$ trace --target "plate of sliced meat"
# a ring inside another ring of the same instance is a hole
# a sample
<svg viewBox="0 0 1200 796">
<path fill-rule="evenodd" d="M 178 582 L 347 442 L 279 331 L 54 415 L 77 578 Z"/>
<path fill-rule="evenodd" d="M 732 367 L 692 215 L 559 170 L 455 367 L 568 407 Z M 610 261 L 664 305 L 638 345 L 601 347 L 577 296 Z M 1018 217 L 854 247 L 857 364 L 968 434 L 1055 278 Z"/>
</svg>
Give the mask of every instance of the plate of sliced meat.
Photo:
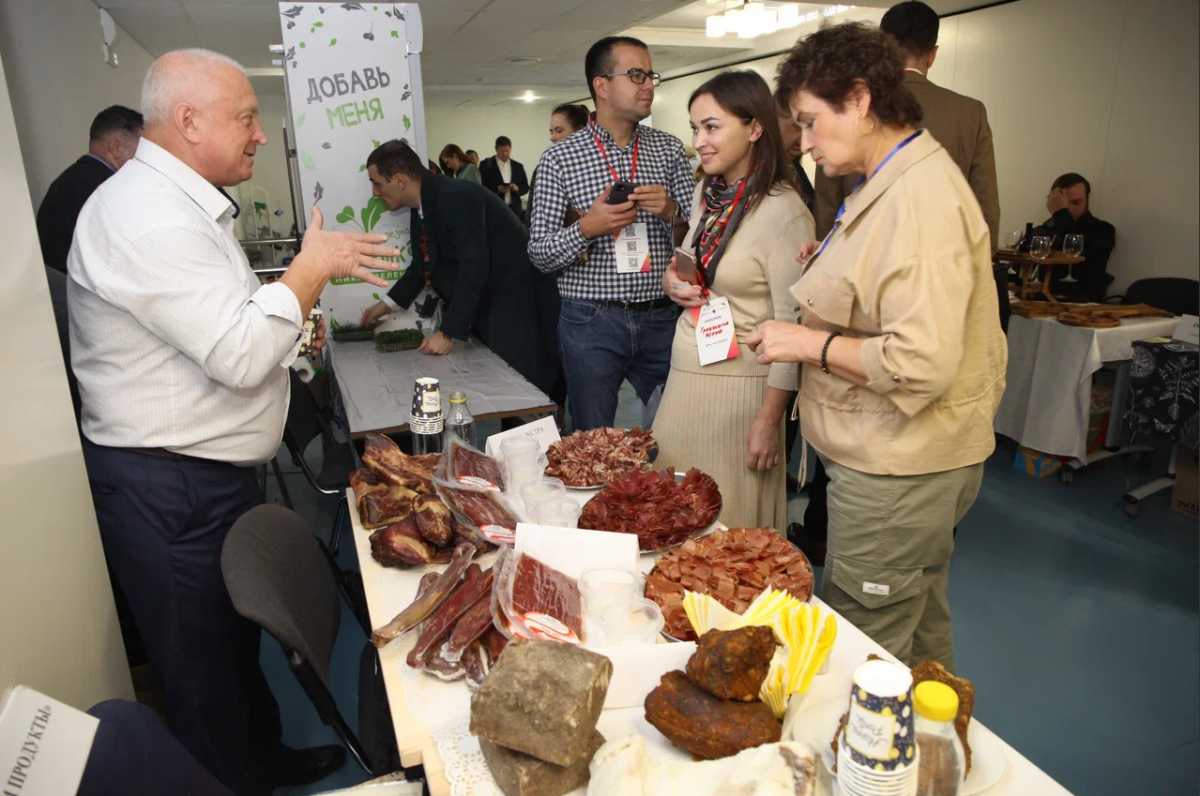
<svg viewBox="0 0 1200 796">
<path fill-rule="evenodd" d="M 640 549 L 643 553 L 661 551 L 706 533 L 719 519 L 723 501 L 714 478 L 692 468 L 686 474 L 667 470 L 645 472 L 637 471 L 614 480 L 584 506 L 579 522 L 579 528 L 634 534 L 638 536 Z"/>
<path fill-rule="evenodd" d="M 664 633 L 674 640 L 693 641 L 697 637 L 682 605 L 685 591 L 711 595 L 727 608 L 741 615 L 760 593 L 769 586 L 789 593 L 800 600 L 807 601 L 812 594 L 814 579 L 812 567 L 805 554 L 772 528 L 718 530 L 699 539 L 690 540 L 663 555 L 646 578 L 645 596 L 658 604 L 662 610 L 665 622 Z"/>
<path fill-rule="evenodd" d="M 576 432 L 561 440 L 552 443 L 546 453 L 548 461 L 546 476 L 562 479 L 565 486 L 572 489 L 594 489 L 604 487 L 614 479 L 631 473 L 649 469 L 658 449 L 651 432 L 636 427 L 631 430 L 620 428 L 600 428 Z"/>
</svg>

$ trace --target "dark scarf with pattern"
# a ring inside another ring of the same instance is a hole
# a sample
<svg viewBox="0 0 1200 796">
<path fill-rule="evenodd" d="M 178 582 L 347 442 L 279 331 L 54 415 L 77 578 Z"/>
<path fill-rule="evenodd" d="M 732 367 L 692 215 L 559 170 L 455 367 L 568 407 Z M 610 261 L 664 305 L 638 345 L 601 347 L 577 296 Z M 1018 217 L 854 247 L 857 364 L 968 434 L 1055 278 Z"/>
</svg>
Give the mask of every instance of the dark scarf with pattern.
<svg viewBox="0 0 1200 796">
<path fill-rule="evenodd" d="M 692 241 L 697 257 L 697 266 L 703 278 L 705 288 L 710 288 L 715 278 L 717 266 L 744 212 L 748 197 L 747 192 L 743 187 L 748 177 L 728 185 L 721 175 L 711 177 L 703 195 L 704 207 L 700 221 Z"/>
</svg>

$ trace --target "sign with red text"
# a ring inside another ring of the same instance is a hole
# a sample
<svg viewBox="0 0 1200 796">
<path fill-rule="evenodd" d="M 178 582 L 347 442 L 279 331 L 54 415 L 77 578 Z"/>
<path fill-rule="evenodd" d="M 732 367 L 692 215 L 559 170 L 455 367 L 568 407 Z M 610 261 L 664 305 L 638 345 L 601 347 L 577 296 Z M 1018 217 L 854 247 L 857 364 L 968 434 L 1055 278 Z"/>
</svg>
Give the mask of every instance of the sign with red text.
<svg viewBox="0 0 1200 796">
<path fill-rule="evenodd" d="M 702 307 L 692 309 L 696 339 L 700 362 L 702 366 L 734 358 L 740 354 L 731 309 L 727 298 L 720 297 L 712 299 Z"/>
</svg>

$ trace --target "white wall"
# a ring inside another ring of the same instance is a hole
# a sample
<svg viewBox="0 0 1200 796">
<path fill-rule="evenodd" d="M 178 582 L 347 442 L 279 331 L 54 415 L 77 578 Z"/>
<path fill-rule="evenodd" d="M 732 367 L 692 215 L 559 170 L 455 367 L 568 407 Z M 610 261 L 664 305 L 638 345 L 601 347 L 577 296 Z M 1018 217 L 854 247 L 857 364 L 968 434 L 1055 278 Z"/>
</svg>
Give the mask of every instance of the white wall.
<svg viewBox="0 0 1200 796">
<path fill-rule="evenodd" d="M 116 103 L 138 110 L 143 79 L 153 59 L 143 47 L 122 31 L 117 49 L 120 65 L 117 69 L 104 64 L 98 8 L 91 0 L 0 0 L 0 53 L 8 67 L 7 84 L 12 103 L 31 196 L 36 209 L 53 179 L 88 150 L 88 130 L 96 113 Z"/>
<path fill-rule="evenodd" d="M 544 150 L 549 147 L 549 116 L 555 105 L 518 104 L 514 103 L 488 108 L 472 103 L 461 108 L 444 106 L 426 108 L 426 131 L 431 160 L 437 161 L 437 156 L 446 144 L 455 143 L 464 150 L 475 149 L 482 159 L 493 156 L 495 139 L 503 134 L 513 141 L 512 158 L 525 165 L 529 177 Z M 587 89 L 581 85 L 581 93 Z"/>
<path fill-rule="evenodd" d="M 1003 230 L 1023 228 L 1025 222 L 1041 223 L 1047 216 L 1043 201 L 1055 176 L 1076 170 L 1091 181 L 1093 212 L 1118 227 L 1118 246 L 1108 265 L 1117 293 L 1135 279 L 1154 276 L 1197 277 L 1196 253 L 1200 246 L 1200 165 L 1195 144 L 1200 121 L 1200 53 L 1195 36 L 1200 24 L 1200 4 L 1192 0 L 1023 0 L 942 20 L 939 56 L 929 77 L 935 82 L 986 103 L 995 143 Z M 689 141 L 686 101 L 691 92 L 717 70 L 665 82 L 656 95 L 653 125 Z M 772 83 L 780 55 L 737 66 L 756 70 Z"/>
<path fill-rule="evenodd" d="M 0 304 L 4 309 L 6 327 L 20 332 L 0 347 L 0 373 L 4 373 L 4 389 L 0 391 L 0 492 L 0 625 L 0 704 L 9 687 L 23 683 L 83 710 L 104 699 L 134 697 L 103 554 L 60 349 L 8 90 L 3 80 L 4 63 L 0 62 L 0 185 L 0 236 L 5 241 L 0 260 Z"/>
<path fill-rule="evenodd" d="M 247 223 L 252 215 L 252 188 L 261 188 L 267 191 L 271 226 L 275 235 L 284 236 L 290 231 L 293 221 L 282 127 L 282 121 L 286 115 L 286 103 L 282 95 L 260 94 L 258 98 L 260 106 L 260 121 L 268 141 L 267 146 L 258 148 L 254 160 L 253 178 L 238 186 L 234 192 L 244 212 L 239 217 L 239 222 Z M 297 193 L 297 208 L 302 213 L 312 202 L 305 203 Z M 277 209 L 283 212 L 278 218 L 272 214 Z M 250 237 L 240 229 L 238 235 Z M 261 202 L 261 193 L 253 193 Z"/>
</svg>

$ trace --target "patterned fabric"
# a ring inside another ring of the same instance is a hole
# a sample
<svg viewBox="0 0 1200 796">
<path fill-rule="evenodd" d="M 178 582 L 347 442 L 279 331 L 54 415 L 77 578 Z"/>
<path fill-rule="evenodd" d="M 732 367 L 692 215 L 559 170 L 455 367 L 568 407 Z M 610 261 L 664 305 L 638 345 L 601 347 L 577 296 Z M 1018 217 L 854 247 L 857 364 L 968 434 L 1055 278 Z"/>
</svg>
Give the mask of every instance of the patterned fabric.
<svg viewBox="0 0 1200 796">
<path fill-rule="evenodd" d="M 1198 423 L 1197 391 L 1200 386 L 1200 350 L 1194 345 L 1175 341 L 1167 342 L 1135 341 L 1133 345 L 1134 356 L 1131 367 L 1130 393 L 1126 405 L 1126 421 L 1132 430 L 1154 433 L 1169 439 L 1192 451 L 1196 451 L 1200 442 Z"/>
<path fill-rule="evenodd" d="M 585 241 L 577 222 L 564 228 L 563 219 L 569 206 L 583 214 L 613 181 L 608 163 L 622 179 L 630 179 L 635 141 L 638 148 L 637 170 L 633 180 L 637 185 L 663 185 L 677 206 L 680 217 L 689 215 L 695 182 L 680 140 L 667 133 L 638 124 L 630 144 L 623 149 L 593 120 L 589 125 L 545 151 L 539 163 L 532 207 L 529 254 L 535 266 L 546 273 L 559 273 L 558 287 L 563 298 L 583 300 L 642 301 L 662 298 L 661 278 L 673 254 L 672 225 L 645 210 L 639 211 L 637 221 L 648 224 L 651 259 L 650 273 L 617 274 L 614 237 L 609 234 Z M 607 154 L 607 164 L 593 137 L 598 136 Z M 579 255 L 588 251 L 587 261 L 579 261 Z"/>
<path fill-rule="evenodd" d="M 728 186 L 720 175 L 711 178 L 703 194 L 704 208 L 693 242 L 698 256 L 698 264 L 701 268 L 704 286 L 711 285 L 715 278 L 715 272 L 724 248 L 721 244 L 731 238 L 744 211 L 746 177 Z"/>
</svg>

